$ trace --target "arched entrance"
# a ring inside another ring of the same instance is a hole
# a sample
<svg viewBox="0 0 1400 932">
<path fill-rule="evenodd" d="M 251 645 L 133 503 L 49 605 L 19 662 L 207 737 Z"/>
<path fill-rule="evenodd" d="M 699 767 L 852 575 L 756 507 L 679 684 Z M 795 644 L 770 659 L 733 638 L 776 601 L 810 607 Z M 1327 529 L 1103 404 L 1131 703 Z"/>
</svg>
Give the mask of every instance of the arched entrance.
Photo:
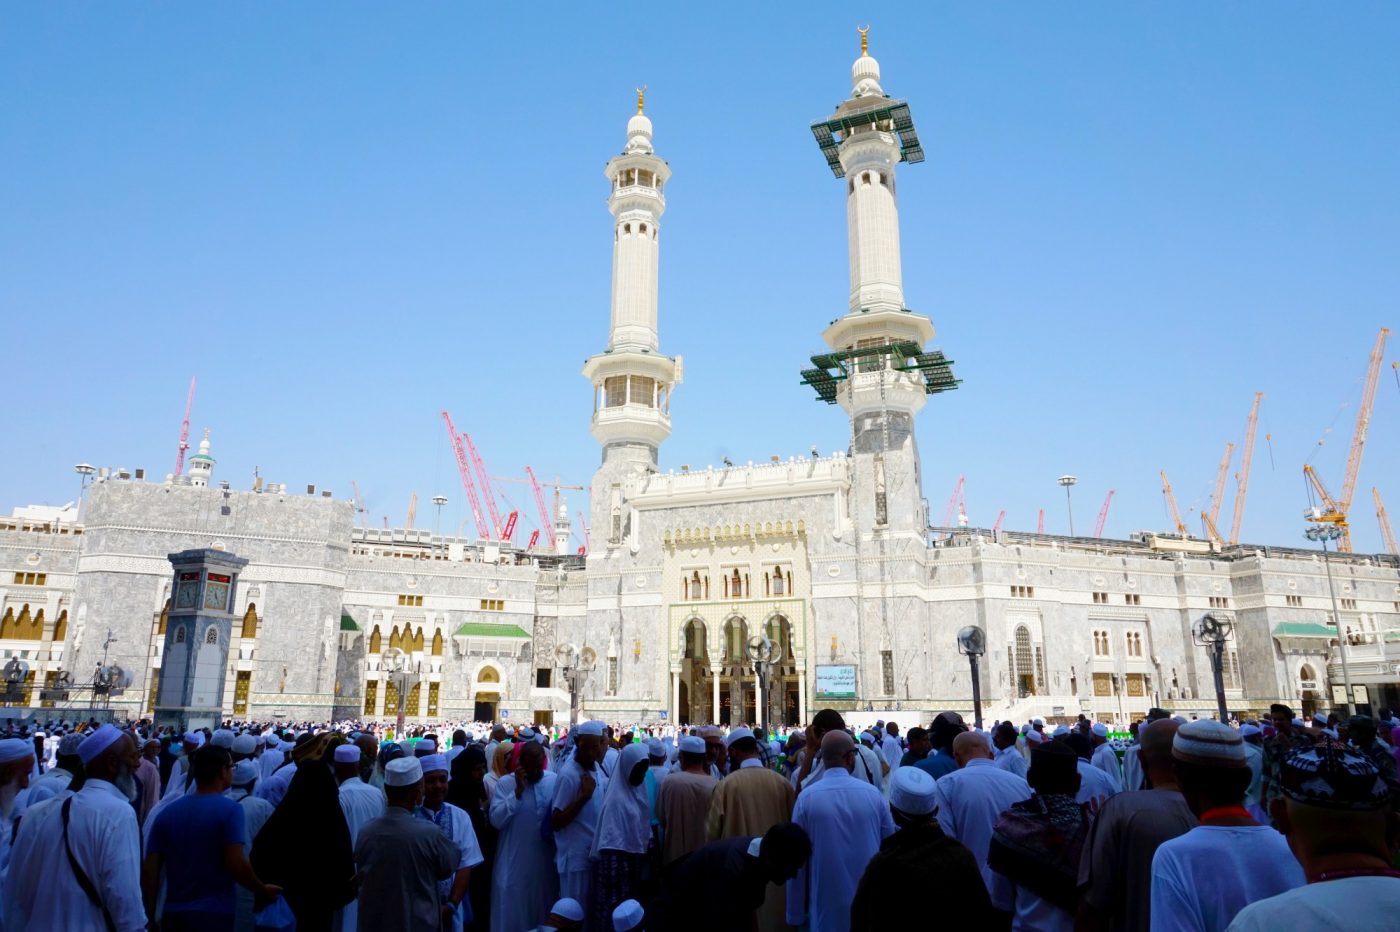
<svg viewBox="0 0 1400 932">
<path fill-rule="evenodd" d="M 746 647 L 748 636 L 748 625 L 745 618 L 735 615 L 726 620 L 724 630 L 724 644 L 718 715 L 718 724 L 727 725 L 756 721 L 756 679 L 747 658 Z"/>
<path fill-rule="evenodd" d="M 1300 667 L 1299 674 L 1299 691 L 1301 710 L 1301 716 L 1304 721 L 1310 721 L 1317 710 L 1317 703 L 1321 693 L 1313 668 L 1309 664 L 1305 664 Z"/>
<path fill-rule="evenodd" d="M 799 698 L 800 678 L 791 644 L 791 626 L 786 616 L 779 613 L 771 616 L 765 621 L 765 630 L 769 638 L 777 648 L 777 652 L 770 683 L 771 698 L 767 700 L 773 724 L 795 725 L 799 723 L 800 707 Z"/>
<path fill-rule="evenodd" d="M 486 666 L 481 669 L 476 678 L 474 694 L 474 717 L 476 721 L 491 722 L 496 721 L 498 705 L 500 701 L 500 674 L 494 667 Z"/>
<path fill-rule="evenodd" d="M 683 724 L 696 724 L 712 721 L 709 707 L 710 687 L 710 664 L 707 641 L 707 627 L 700 618 L 691 618 L 686 622 L 683 632 L 681 670 L 679 676 L 677 718 Z"/>
</svg>

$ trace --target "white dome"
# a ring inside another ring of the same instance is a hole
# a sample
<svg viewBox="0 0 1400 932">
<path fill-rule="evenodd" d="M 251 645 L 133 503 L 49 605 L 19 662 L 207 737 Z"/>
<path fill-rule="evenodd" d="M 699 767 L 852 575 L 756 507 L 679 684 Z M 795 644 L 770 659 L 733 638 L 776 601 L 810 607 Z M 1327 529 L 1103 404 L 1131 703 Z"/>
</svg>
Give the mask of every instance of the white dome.
<svg viewBox="0 0 1400 932">
<path fill-rule="evenodd" d="M 864 54 L 855 60 L 851 68 L 853 89 L 857 97 L 877 95 L 882 95 L 883 91 L 880 85 L 880 67 L 877 59 Z"/>
<path fill-rule="evenodd" d="M 629 136 L 642 135 L 651 136 L 653 128 L 651 120 L 644 113 L 637 113 L 629 119 L 627 126 L 627 132 Z"/>
</svg>

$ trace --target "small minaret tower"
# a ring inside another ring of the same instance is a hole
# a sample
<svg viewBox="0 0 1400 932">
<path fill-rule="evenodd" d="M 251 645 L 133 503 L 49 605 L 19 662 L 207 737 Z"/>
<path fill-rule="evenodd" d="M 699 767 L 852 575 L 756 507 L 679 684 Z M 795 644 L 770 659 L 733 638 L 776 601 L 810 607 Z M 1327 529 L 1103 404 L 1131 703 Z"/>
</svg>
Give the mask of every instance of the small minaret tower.
<svg viewBox="0 0 1400 932">
<path fill-rule="evenodd" d="M 672 390 L 681 382 L 681 359 L 660 355 L 657 320 L 659 220 L 665 209 L 664 187 L 671 174 L 668 164 L 653 152 L 651 120 L 644 113 L 644 87 L 637 92 L 637 112 L 628 120 L 626 148 L 607 163 L 605 173 L 612 187 L 608 205 L 614 219 L 610 332 L 606 350 L 587 359 L 582 373 L 593 385 L 592 434 L 603 447 L 602 463 L 592 483 L 592 515 L 598 545 L 614 549 L 623 539 L 621 491 L 629 475 L 656 470 L 659 446 L 670 433 L 669 401 Z"/>
<path fill-rule="evenodd" d="M 561 500 L 558 500 L 555 507 L 554 538 L 555 552 L 560 555 L 569 553 L 569 548 L 571 529 L 567 504 Z"/>
<path fill-rule="evenodd" d="M 216 460 L 210 454 L 209 428 L 205 428 L 203 438 L 200 443 L 196 454 L 190 457 L 187 474 L 192 486 L 203 488 L 208 486 Z"/>
<path fill-rule="evenodd" d="M 861 534 L 877 530 L 922 534 L 926 524 L 913 425 L 929 394 L 955 387 L 948 362 L 939 351 L 923 349 L 935 334 L 931 320 L 905 307 L 902 281 L 895 171 L 898 162 L 921 162 L 924 156 L 906 102 L 889 98 L 882 89 L 880 65 L 868 52 L 868 28 L 861 30 L 861 53 L 852 66 L 852 93 L 830 117 L 810 127 L 831 170 L 846 186 L 850 282 L 848 310 L 822 333 L 831 351 L 812 357 L 814 368 L 802 370 L 803 380 L 815 388 L 820 400 L 843 407 L 851 419 L 853 468 L 852 515 Z"/>
</svg>

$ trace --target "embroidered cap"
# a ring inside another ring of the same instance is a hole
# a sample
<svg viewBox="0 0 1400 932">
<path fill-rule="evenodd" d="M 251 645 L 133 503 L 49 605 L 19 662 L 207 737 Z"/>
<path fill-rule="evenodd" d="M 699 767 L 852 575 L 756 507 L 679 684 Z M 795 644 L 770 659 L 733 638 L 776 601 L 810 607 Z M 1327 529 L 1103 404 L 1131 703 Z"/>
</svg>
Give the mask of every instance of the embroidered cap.
<svg viewBox="0 0 1400 932">
<path fill-rule="evenodd" d="M 1374 764 L 1363 754 L 1334 739 L 1324 738 L 1315 745 L 1294 750 L 1286 756 L 1281 768 L 1281 792 L 1290 799 L 1302 804 L 1342 810 L 1377 810 L 1385 807 L 1389 801 L 1389 790 Z"/>
<path fill-rule="evenodd" d="M 1211 719 L 1203 719 L 1180 726 L 1173 740 L 1172 753 L 1174 758 L 1183 762 L 1203 766 L 1229 768 L 1242 768 L 1248 766 L 1241 736 L 1232 727 Z"/>
</svg>

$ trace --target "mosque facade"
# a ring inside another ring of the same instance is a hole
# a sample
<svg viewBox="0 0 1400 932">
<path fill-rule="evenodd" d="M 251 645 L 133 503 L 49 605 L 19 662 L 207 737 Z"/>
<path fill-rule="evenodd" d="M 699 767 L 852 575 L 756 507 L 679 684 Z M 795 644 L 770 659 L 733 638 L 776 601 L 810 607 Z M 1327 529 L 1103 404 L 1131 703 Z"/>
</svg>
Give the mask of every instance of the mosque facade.
<svg viewBox="0 0 1400 932">
<path fill-rule="evenodd" d="M 622 152 L 607 163 L 614 241 L 609 339 L 582 369 L 594 397 L 591 428 L 602 455 L 590 487 L 590 538 L 586 556 L 566 555 L 568 515 L 560 510 L 556 554 L 415 530 L 356 528 L 354 504 L 308 486 L 303 494 L 272 483 L 241 491 L 219 481 L 208 435 L 184 475 L 153 483 L 118 471 L 98 476 L 76 516 L 18 512 L 0 523 L 0 657 L 12 673 L 8 709 L 107 707 L 137 718 L 154 712 L 172 592 L 171 553 L 209 547 L 248 560 L 235 595 L 223 708 L 228 718 L 294 721 L 340 718 L 564 723 L 573 714 L 613 721 L 806 721 L 821 706 L 925 723 L 940 709 L 973 712 L 972 666 L 958 648 L 958 632 L 974 625 L 984 636 L 978 679 L 985 718 L 1088 717 L 1127 723 L 1155 705 L 1186 714 L 1214 714 L 1216 699 L 1209 649 L 1194 634 L 1207 613 L 1231 626 L 1221 673 L 1230 711 L 1259 711 L 1280 700 L 1307 712 L 1343 706 L 1340 648 L 1362 707 L 1400 706 L 1400 561 L 1384 555 L 1338 554 L 1331 563 L 1344 644 L 1338 640 L 1325 564 L 1317 551 L 1138 535 L 1129 541 L 930 526 L 913 423 L 929 400 L 959 384 L 934 339 L 934 323 L 906 306 L 901 277 L 896 169 L 924 158 L 907 104 L 884 93 L 879 64 L 862 47 L 848 99 L 811 129 L 847 204 L 851 280 L 847 312 L 820 334 L 826 346 L 800 373 L 812 392 L 848 416 L 843 451 L 829 456 L 663 472 L 659 451 L 671 430 L 669 399 L 683 378 L 682 361 L 663 352 L 657 293 L 661 227 L 671 169 L 657 153 L 640 94 Z M 87 685 L 116 666 L 132 681 L 119 695 L 95 697 Z"/>
</svg>

